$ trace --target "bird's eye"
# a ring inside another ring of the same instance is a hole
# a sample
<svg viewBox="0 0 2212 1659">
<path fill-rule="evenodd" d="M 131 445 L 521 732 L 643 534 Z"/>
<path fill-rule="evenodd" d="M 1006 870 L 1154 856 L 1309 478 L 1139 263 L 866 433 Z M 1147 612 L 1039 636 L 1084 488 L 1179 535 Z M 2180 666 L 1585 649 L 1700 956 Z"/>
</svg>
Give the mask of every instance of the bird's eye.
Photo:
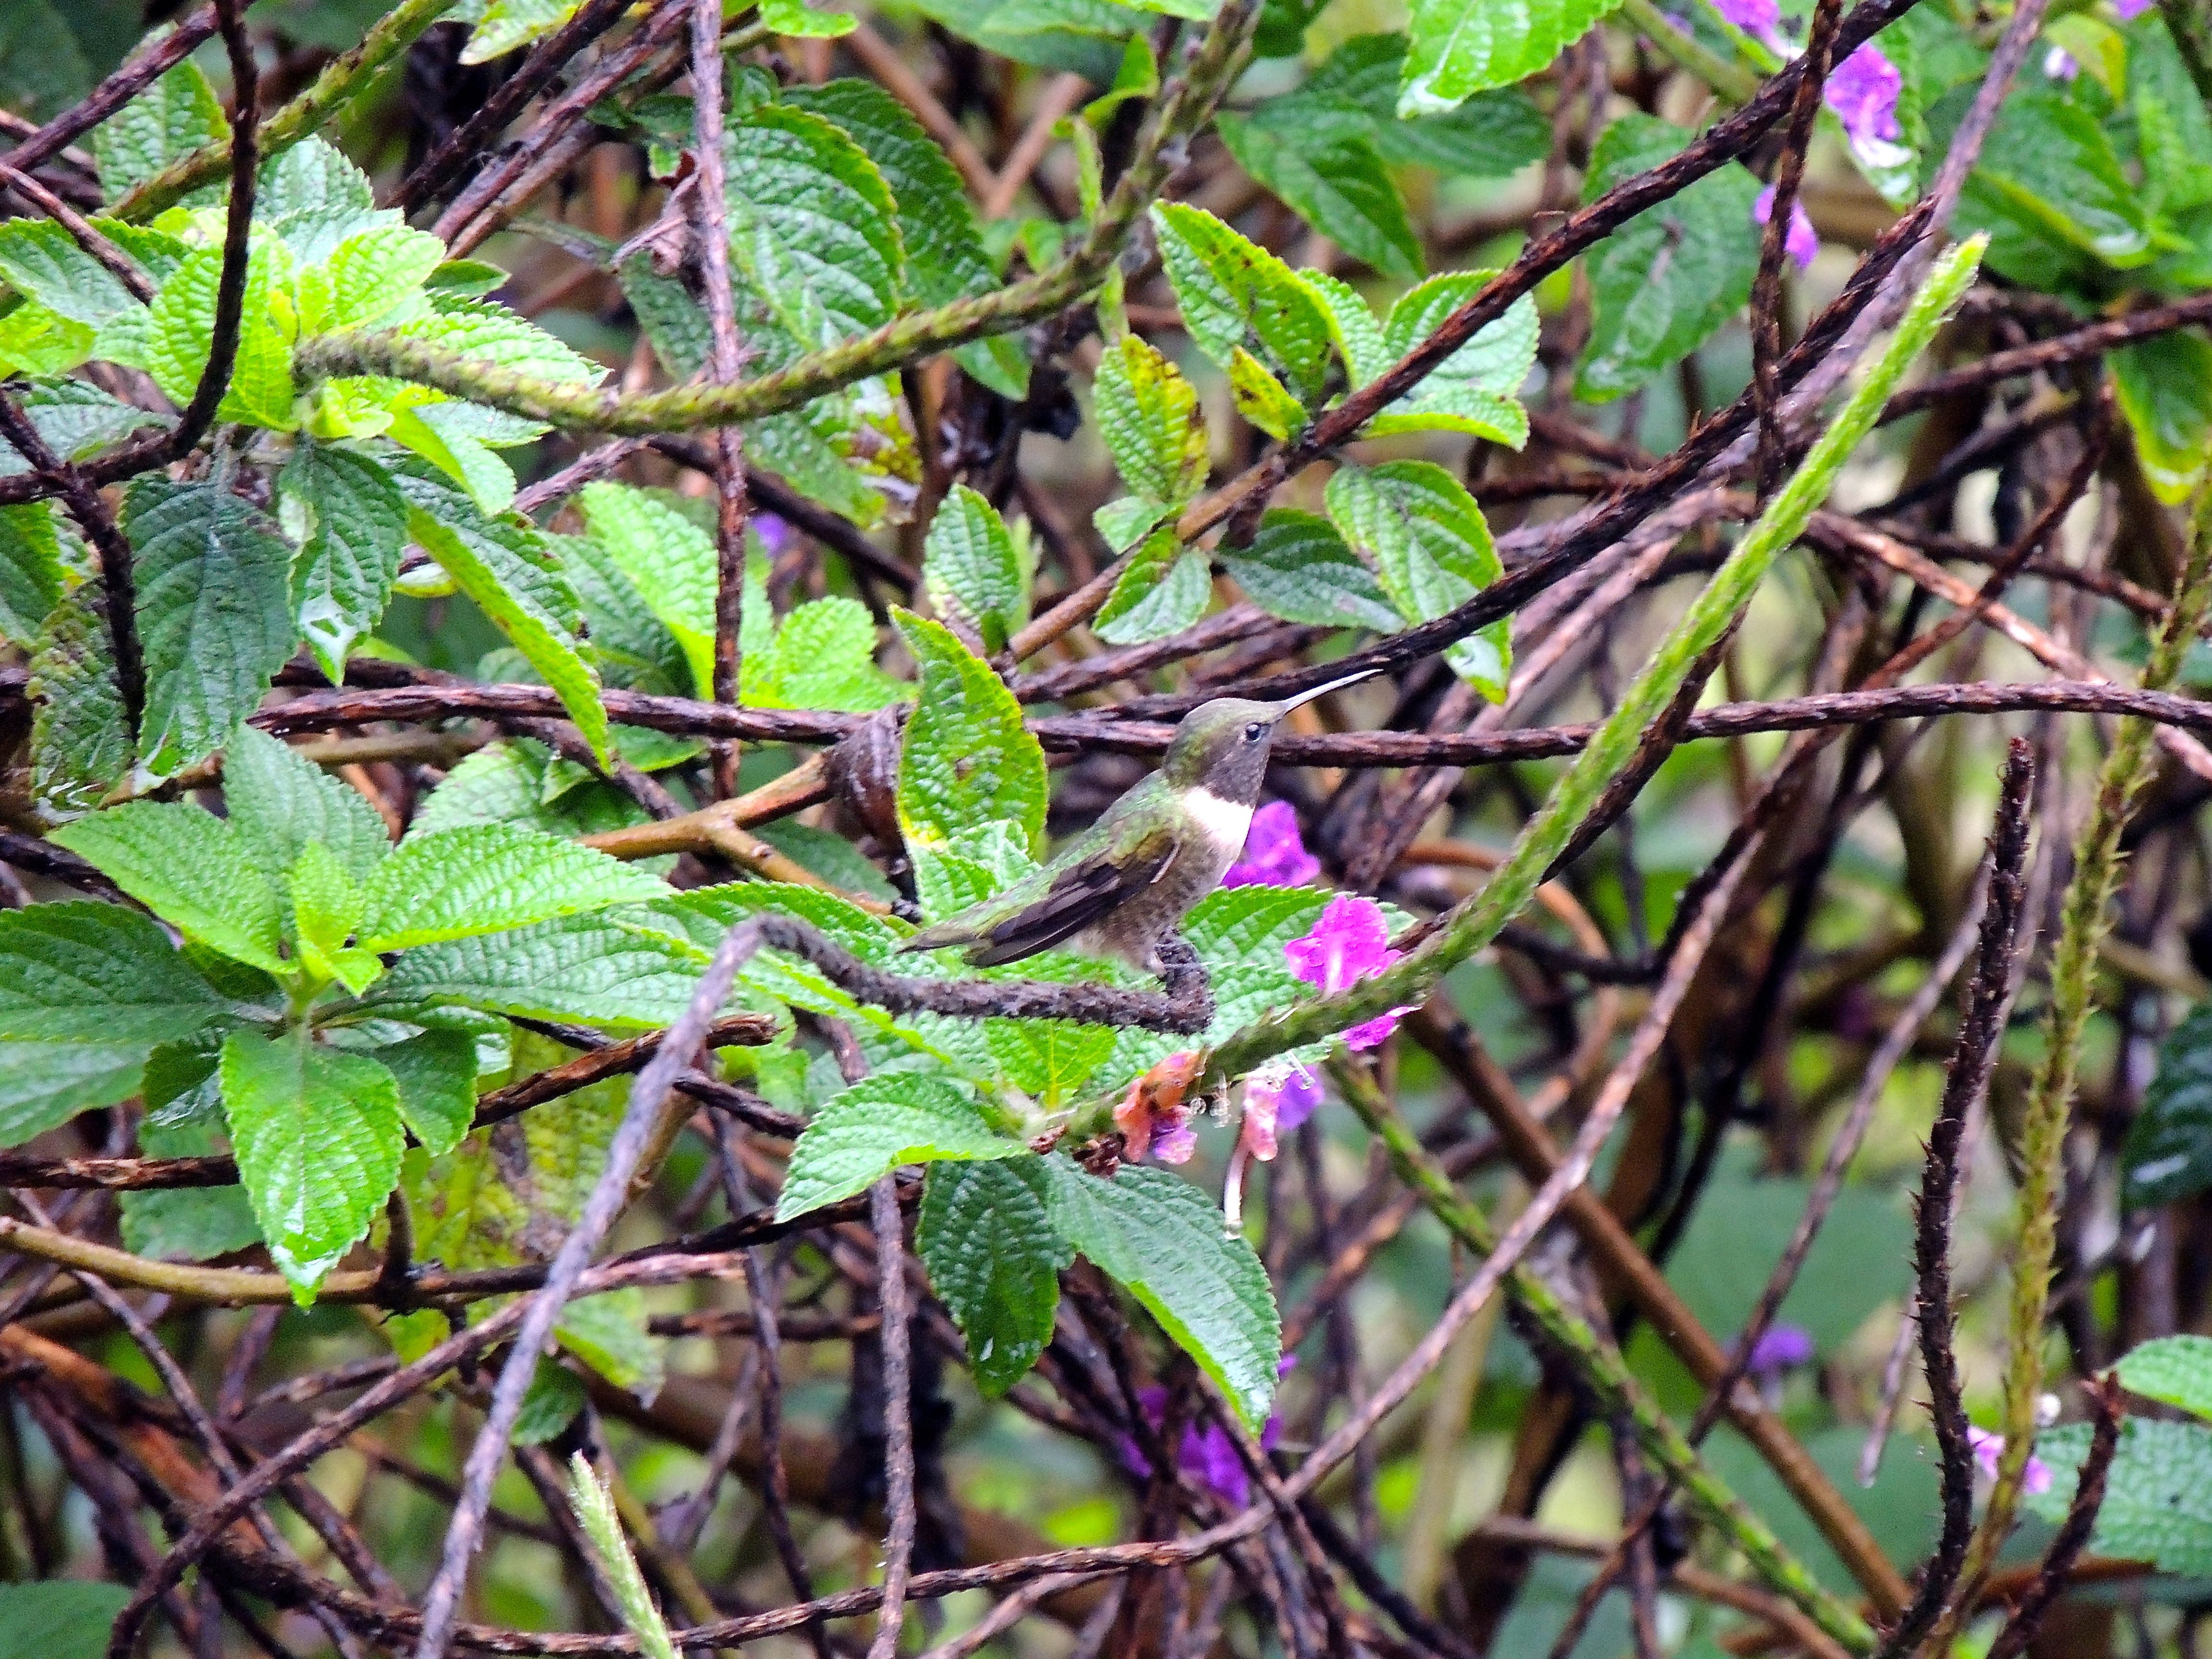
<svg viewBox="0 0 2212 1659">
<path fill-rule="evenodd" d="M 1258 742 L 1265 736 L 1267 730 L 1267 724 L 1261 722 L 1254 722 L 1245 726 L 1243 736 L 1247 742 Z"/>
</svg>

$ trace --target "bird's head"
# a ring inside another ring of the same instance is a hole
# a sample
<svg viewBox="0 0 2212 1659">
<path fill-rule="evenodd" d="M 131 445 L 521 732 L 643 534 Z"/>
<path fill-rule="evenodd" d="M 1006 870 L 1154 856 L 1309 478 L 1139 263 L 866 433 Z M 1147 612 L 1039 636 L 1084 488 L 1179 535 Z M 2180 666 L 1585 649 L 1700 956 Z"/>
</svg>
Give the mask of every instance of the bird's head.
<svg viewBox="0 0 2212 1659">
<path fill-rule="evenodd" d="M 1346 676 L 1277 702 L 1224 697 L 1204 703 L 1184 717 L 1161 765 L 1164 781 L 1178 790 L 1199 787 L 1224 800 L 1248 807 L 1258 800 L 1272 740 L 1280 721 L 1294 708 L 1379 672 L 1372 669 Z"/>
</svg>

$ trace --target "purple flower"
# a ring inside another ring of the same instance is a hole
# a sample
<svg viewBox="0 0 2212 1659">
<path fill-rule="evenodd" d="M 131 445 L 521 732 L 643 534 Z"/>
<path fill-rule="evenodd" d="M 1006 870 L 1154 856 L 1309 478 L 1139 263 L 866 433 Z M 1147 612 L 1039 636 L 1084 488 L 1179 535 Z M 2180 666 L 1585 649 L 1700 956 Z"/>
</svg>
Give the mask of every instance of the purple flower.
<svg viewBox="0 0 2212 1659">
<path fill-rule="evenodd" d="M 1177 1457 L 1179 1470 L 1208 1489 L 1229 1508 L 1242 1509 L 1249 1498 L 1249 1479 L 1231 1438 L 1220 1425 L 1211 1419 L 1186 1428 Z M 1166 1389 L 1153 1384 L 1138 1390 L 1138 1403 L 1147 1421 L 1158 1431 L 1164 1419 L 1168 1396 Z M 1119 1450 L 1124 1467 L 1140 1478 L 1150 1478 L 1152 1468 L 1133 1436 L 1123 1436 Z M 1280 1419 L 1272 1413 L 1265 1423 L 1259 1443 L 1263 1451 L 1273 1449 L 1280 1437 Z M 1295 1363 L 1294 1358 L 1285 1357 L 1278 1376 Z"/>
<path fill-rule="evenodd" d="M 1793 198 L 1785 239 L 1786 252 L 1802 268 L 1809 268 L 1818 254 L 1819 244 L 1816 231 L 1801 200 Z M 1762 227 L 1770 222 L 1778 187 L 1769 184 L 1758 198 L 1753 209 L 1753 220 Z"/>
<path fill-rule="evenodd" d="M 2114 0 L 2114 9 L 2124 21 L 2131 21 L 2150 9 L 2155 0 Z"/>
<path fill-rule="evenodd" d="M 1263 884 L 1292 888 L 1310 884 L 1320 875 L 1321 865 L 1303 846 L 1295 811 L 1286 801 L 1272 801 L 1259 807 L 1252 817 L 1243 853 L 1221 878 L 1224 888 Z"/>
<path fill-rule="evenodd" d="M 1781 55 L 1787 55 L 1787 46 L 1778 33 L 1779 14 L 1778 0 L 1716 0 L 1716 9 L 1728 23 Z"/>
<path fill-rule="evenodd" d="M 1776 1323 L 1765 1331 L 1753 1345 L 1747 1369 L 1753 1376 L 1770 1376 L 1811 1363 L 1817 1352 L 1812 1335 L 1802 1327 L 1786 1323 Z"/>
<path fill-rule="evenodd" d="M 1333 994 L 1387 968 L 1402 954 L 1389 948 L 1387 924 L 1378 904 L 1363 896 L 1340 894 L 1330 901 L 1309 933 L 1285 945 L 1291 969 L 1297 977 L 1319 988 L 1324 994 Z M 1398 1018 L 1411 1009 L 1400 1007 L 1349 1029 L 1341 1034 L 1349 1048 L 1362 1050 L 1378 1047 L 1392 1035 Z"/>
<path fill-rule="evenodd" d="M 1966 1431 L 1975 1462 L 1985 1475 L 1993 1480 L 1997 1476 L 1999 1462 L 2006 1446 L 2006 1437 L 1971 1425 Z M 2047 1492 L 2052 1484 L 2053 1472 L 2042 1460 L 2031 1455 L 2027 1461 L 2022 1475 L 2022 1488 L 2029 1496 L 2039 1496 Z"/>
<path fill-rule="evenodd" d="M 1278 1061 L 1261 1068 L 1247 1078 L 1240 1137 L 1243 1149 L 1259 1161 L 1272 1161 L 1279 1151 L 1279 1133 L 1292 1133 L 1310 1117 L 1325 1096 L 1321 1081 L 1299 1063 Z"/>
<path fill-rule="evenodd" d="M 759 538 L 764 550 L 771 557 L 780 555 L 790 544 L 793 533 L 791 527 L 786 520 L 774 514 L 760 513 L 753 514 L 749 523 Z"/>
<path fill-rule="evenodd" d="M 2079 73 L 2079 64 L 2063 47 L 2054 46 L 2046 52 L 2042 67 L 2045 77 L 2052 82 L 2070 82 Z"/>
<path fill-rule="evenodd" d="M 1901 165 L 1910 155 L 1898 142 L 1902 137 L 1895 111 L 1902 88 L 1901 72 L 1871 43 L 1862 46 L 1832 72 L 1826 87 L 1825 100 L 1837 115 L 1858 159 L 1870 166 L 1889 167 Z"/>
</svg>

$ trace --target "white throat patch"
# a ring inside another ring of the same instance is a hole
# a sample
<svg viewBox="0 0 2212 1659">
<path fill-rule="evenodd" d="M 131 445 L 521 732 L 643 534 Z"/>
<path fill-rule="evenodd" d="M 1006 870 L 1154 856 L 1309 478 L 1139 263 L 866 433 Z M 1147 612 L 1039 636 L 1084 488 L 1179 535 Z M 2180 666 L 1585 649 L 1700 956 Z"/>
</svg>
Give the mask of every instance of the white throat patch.
<svg viewBox="0 0 2212 1659">
<path fill-rule="evenodd" d="M 1253 815 L 1254 807 L 1227 800 L 1202 787 L 1194 787 L 1186 792 L 1184 806 L 1218 851 L 1231 858 L 1243 848 Z"/>
</svg>

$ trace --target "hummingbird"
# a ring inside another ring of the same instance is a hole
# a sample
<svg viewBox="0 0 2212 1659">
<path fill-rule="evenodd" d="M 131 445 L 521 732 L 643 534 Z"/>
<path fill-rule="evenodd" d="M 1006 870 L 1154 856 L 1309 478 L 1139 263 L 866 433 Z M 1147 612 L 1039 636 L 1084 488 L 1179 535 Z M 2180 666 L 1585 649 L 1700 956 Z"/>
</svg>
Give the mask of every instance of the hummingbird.
<svg viewBox="0 0 2212 1659">
<path fill-rule="evenodd" d="M 964 946 L 964 961 L 978 968 L 1005 965 L 1063 944 L 1088 955 L 1119 957 L 1148 973 L 1164 972 L 1161 951 L 1192 907 L 1218 885 L 1244 846 L 1275 731 L 1292 709 L 1380 672 L 1370 668 L 1275 702 L 1224 697 L 1206 702 L 1183 717 L 1158 770 L 1129 788 L 1087 829 L 1064 844 L 1047 863 L 1001 893 L 921 930 L 896 947 L 903 952 Z"/>
</svg>

